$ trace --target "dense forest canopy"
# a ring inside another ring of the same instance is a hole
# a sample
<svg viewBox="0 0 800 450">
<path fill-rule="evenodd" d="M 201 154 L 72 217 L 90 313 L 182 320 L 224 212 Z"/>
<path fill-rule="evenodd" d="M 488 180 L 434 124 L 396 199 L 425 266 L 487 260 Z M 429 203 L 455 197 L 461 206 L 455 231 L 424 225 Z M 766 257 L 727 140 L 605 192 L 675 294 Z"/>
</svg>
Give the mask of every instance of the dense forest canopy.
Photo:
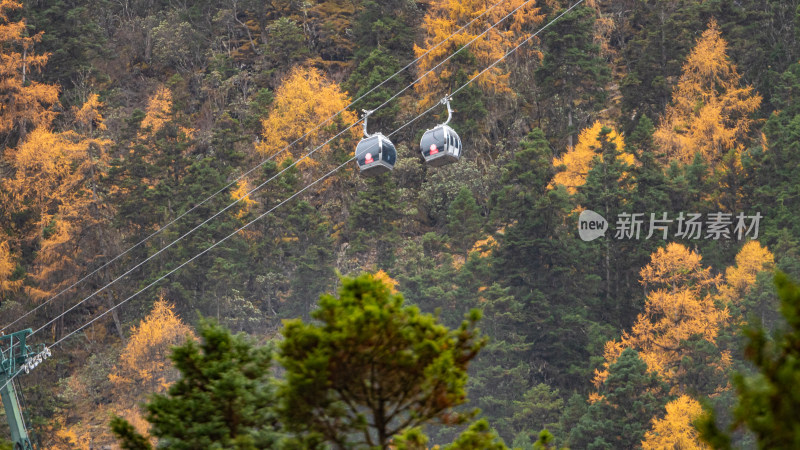
<svg viewBox="0 0 800 450">
<path fill-rule="evenodd" d="M 796 326 L 789 279 L 800 280 L 800 0 L 635 0 L 217 0 L 0 0 L 0 324 L 5 334 L 32 328 L 31 346 L 51 345 L 52 357 L 13 381 L 32 441 L 43 448 L 98 448 L 123 445 L 246 448 L 430 448 L 691 448 L 780 445 L 794 439 L 748 423 L 746 408 L 764 408 L 758 388 L 768 381 L 783 390 L 793 346 L 792 334 L 770 334 Z M 459 162 L 439 167 L 424 164 L 418 143 L 424 132 L 448 118 L 439 100 L 448 96 L 463 149 Z M 362 129 L 362 110 L 372 110 L 367 129 L 389 136 L 398 151 L 392 172 L 367 178 L 352 160 Z M 176 425 L 175 417 L 217 401 L 240 412 Z M 386 384 L 405 388 L 378 396 L 356 391 Z M 207 399 L 195 387 L 230 393 Z M 752 428 L 725 434 L 731 422 Z M 0 424 L 0 448 L 12 435 Z M 209 375 L 200 381 L 194 363 Z"/>
</svg>

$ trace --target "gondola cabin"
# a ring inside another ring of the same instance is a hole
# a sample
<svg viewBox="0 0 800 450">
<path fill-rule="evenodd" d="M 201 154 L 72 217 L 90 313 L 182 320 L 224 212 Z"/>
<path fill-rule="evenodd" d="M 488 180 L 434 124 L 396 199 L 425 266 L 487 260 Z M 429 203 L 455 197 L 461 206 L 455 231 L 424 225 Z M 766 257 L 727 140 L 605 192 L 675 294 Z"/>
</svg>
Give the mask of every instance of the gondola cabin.
<svg viewBox="0 0 800 450">
<path fill-rule="evenodd" d="M 378 175 L 382 173 L 392 171 L 396 160 L 396 149 L 390 140 L 380 133 L 376 133 L 363 139 L 358 143 L 355 154 L 357 163 L 361 174 L 369 176 Z"/>
<path fill-rule="evenodd" d="M 427 165 L 438 167 L 458 161 L 461 155 L 462 144 L 460 139 L 456 132 L 448 125 L 442 124 L 425 132 L 420 142 L 420 149 Z"/>
</svg>

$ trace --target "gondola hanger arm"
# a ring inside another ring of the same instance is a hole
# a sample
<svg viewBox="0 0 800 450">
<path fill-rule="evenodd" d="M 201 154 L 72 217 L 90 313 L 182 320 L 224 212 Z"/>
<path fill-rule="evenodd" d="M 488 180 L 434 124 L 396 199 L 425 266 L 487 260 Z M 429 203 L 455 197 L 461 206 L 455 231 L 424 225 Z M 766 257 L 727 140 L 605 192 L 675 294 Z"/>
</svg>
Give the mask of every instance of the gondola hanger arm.
<svg viewBox="0 0 800 450">
<path fill-rule="evenodd" d="M 363 121 L 364 119 L 363 126 L 364 137 L 370 137 L 370 136 L 367 130 L 368 118 L 374 111 L 375 110 L 367 110 L 366 109 L 362 110 L 363 114 L 364 112 Z"/>
<path fill-rule="evenodd" d="M 441 125 L 447 125 L 450 121 L 452 117 L 452 111 L 450 103 L 451 97 L 452 96 L 448 95 L 441 99 L 440 103 L 447 106 L 448 116 L 447 120 Z"/>
</svg>

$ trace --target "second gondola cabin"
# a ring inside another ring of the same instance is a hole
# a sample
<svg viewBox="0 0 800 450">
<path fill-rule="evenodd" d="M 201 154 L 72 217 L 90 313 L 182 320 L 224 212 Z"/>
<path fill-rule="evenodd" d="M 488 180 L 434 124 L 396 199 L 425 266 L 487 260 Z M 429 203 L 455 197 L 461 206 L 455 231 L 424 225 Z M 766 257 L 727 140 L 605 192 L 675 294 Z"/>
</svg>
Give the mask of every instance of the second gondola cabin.
<svg viewBox="0 0 800 450">
<path fill-rule="evenodd" d="M 441 99 L 442 104 L 446 105 L 448 114 L 447 120 L 443 123 L 425 132 L 420 141 L 420 149 L 426 164 L 433 166 L 441 166 L 455 162 L 460 159 L 462 147 L 461 141 L 458 135 L 448 124 L 452 118 L 452 109 L 450 103 L 450 96 Z"/>
<path fill-rule="evenodd" d="M 396 149 L 390 140 L 380 133 L 376 133 L 361 140 L 358 144 L 356 150 L 356 160 L 361 174 L 371 176 L 376 175 L 393 170 L 396 159 Z"/>
<path fill-rule="evenodd" d="M 433 166 L 441 166 L 455 162 L 460 159 L 462 146 L 460 138 L 454 130 L 447 125 L 442 124 L 425 132 L 420 142 L 420 149 L 425 160 L 426 164 Z"/>
</svg>

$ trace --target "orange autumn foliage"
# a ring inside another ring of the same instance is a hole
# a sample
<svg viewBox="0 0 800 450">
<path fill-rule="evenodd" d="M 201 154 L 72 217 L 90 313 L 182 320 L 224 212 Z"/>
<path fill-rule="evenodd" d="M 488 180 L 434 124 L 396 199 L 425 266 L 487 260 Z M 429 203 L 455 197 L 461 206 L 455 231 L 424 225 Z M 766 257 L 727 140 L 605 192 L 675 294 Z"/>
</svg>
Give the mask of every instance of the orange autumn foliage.
<svg viewBox="0 0 800 450">
<path fill-rule="evenodd" d="M 105 130 L 106 128 L 103 117 L 100 112 L 100 108 L 103 108 L 103 103 L 99 101 L 99 95 L 93 92 L 89 97 L 85 103 L 79 108 L 73 107 L 75 114 L 75 122 L 81 127 L 90 131 L 97 130 Z"/>
<path fill-rule="evenodd" d="M 396 294 L 398 292 L 396 287 L 399 283 L 394 279 L 389 276 L 385 271 L 382 269 L 372 275 L 374 279 L 381 282 L 385 285 L 389 287 L 392 294 Z"/>
<path fill-rule="evenodd" d="M 420 59 L 418 69 L 420 76 L 435 67 L 448 56 L 474 39 L 492 25 L 516 9 L 518 10 L 504 21 L 478 39 L 461 52 L 473 54 L 477 61 L 476 66 L 470 68 L 468 75 L 472 77 L 529 36 L 524 28 L 542 23 L 544 17 L 534 1 L 516 0 L 508 0 L 501 3 L 464 30 Z M 415 55 L 419 57 L 438 44 L 465 24 L 483 13 L 496 2 L 488 0 L 434 0 L 429 8 L 422 25 L 426 33 L 422 47 L 414 47 Z M 414 88 L 423 96 L 423 104 L 430 104 L 444 96 L 449 88 L 441 80 L 450 78 L 458 69 L 456 63 L 451 59 L 423 78 Z M 509 75 L 500 66 L 495 66 L 475 81 L 485 92 L 494 94 L 511 92 L 508 81 Z M 541 58 L 541 53 L 537 51 L 529 51 L 529 56 Z"/>
<path fill-rule="evenodd" d="M 112 144 L 111 140 L 95 135 L 95 131 L 105 130 L 105 126 L 98 109 L 103 106 L 97 99 L 97 95 L 92 95 L 82 107 L 76 110 L 76 126 L 84 129 L 85 133 L 78 133 L 74 131 L 54 132 L 45 127 L 35 128 L 14 150 L 9 150 L 6 156 L 14 169 L 14 177 L 5 181 L 13 201 L 20 206 L 24 203 L 28 208 L 32 205 L 43 215 L 42 220 L 46 223 L 57 209 L 61 205 L 77 202 L 79 198 L 87 197 L 87 191 L 92 191 L 91 197 L 95 197 L 94 188 L 95 180 L 104 172 L 108 159 L 107 150 Z"/>
<path fill-rule="evenodd" d="M 73 167 L 80 164 L 86 157 L 87 147 L 80 142 L 76 142 L 74 133 L 54 133 L 43 126 L 33 130 L 17 148 L 9 151 L 8 158 L 15 170 L 14 177 L 5 181 L 15 203 L 20 207 L 24 204 L 32 206 L 46 215 L 42 219 L 49 222 L 50 216 L 60 204 L 64 203 L 75 189 L 78 181 Z"/>
<path fill-rule="evenodd" d="M 774 267 L 774 256 L 768 249 L 756 241 L 750 241 L 745 244 L 736 256 L 735 261 L 735 265 L 727 268 L 725 272 L 725 284 L 720 288 L 722 298 L 735 303 L 739 303 L 743 297 L 749 290 L 751 286 L 755 283 L 757 274 L 763 271 L 771 271 Z"/>
<path fill-rule="evenodd" d="M 642 284 L 649 289 L 666 289 L 674 291 L 682 287 L 693 287 L 699 289 L 706 289 L 714 286 L 718 280 L 711 276 L 711 269 L 702 266 L 702 256 L 680 244 L 670 243 L 664 248 L 660 248 L 652 254 L 650 263 L 640 271 Z"/>
<path fill-rule="evenodd" d="M 282 156 L 290 156 L 297 160 L 336 135 L 338 131 L 357 122 L 357 116 L 352 111 L 344 111 L 325 126 L 317 128 L 318 124 L 324 121 L 346 107 L 350 102 L 349 96 L 341 90 L 337 84 L 329 80 L 317 69 L 297 67 L 293 70 L 276 91 L 272 109 L 267 118 L 262 120 L 263 132 L 263 142 L 257 145 L 256 149 L 262 154 L 270 157 L 282 151 L 291 143 L 307 135 L 304 139 L 291 147 Z M 298 167 L 315 167 L 320 156 L 330 151 L 330 144 L 298 163 Z M 343 133 L 342 138 L 355 140 L 359 135 L 358 127 L 352 127 L 349 132 Z"/>
<path fill-rule="evenodd" d="M 470 254 L 477 253 L 482 258 L 490 256 L 493 252 L 498 246 L 496 239 L 492 235 L 488 235 L 485 239 L 481 239 L 475 242 L 469 252 Z M 502 229 L 498 231 L 500 235 L 502 233 Z"/>
<path fill-rule="evenodd" d="M 70 130 L 58 133 L 41 126 L 31 131 L 17 147 L 8 151 L 6 157 L 15 172 L 3 182 L 9 205 L 15 209 L 30 209 L 39 219 L 32 234 L 25 238 L 39 240 L 39 247 L 30 276 L 36 283 L 25 288 L 33 299 L 46 298 L 61 287 L 74 281 L 77 267 L 101 253 L 94 245 L 102 246 L 96 239 L 87 239 L 92 245 L 77 246 L 73 244 L 74 237 L 82 232 L 85 238 L 110 216 L 105 214 L 108 208 L 97 193 L 97 183 L 107 167 L 110 141 L 94 132 L 104 128 L 99 110 L 102 105 L 93 95 L 76 113 L 76 125 L 86 133 L 80 133 Z M 83 251 L 90 255 L 79 255 Z"/>
<path fill-rule="evenodd" d="M 247 193 L 253 189 L 250 183 L 243 179 L 236 184 L 236 188 L 231 193 L 232 200 L 239 200 L 240 209 L 236 216 L 241 219 L 246 216 L 257 203 Z"/>
<path fill-rule="evenodd" d="M 566 169 L 556 174 L 550 187 L 560 184 L 565 186 L 571 194 L 576 193 L 576 189 L 585 184 L 593 160 L 596 156 L 602 158 L 600 136 L 604 126 L 600 121 L 596 121 L 592 126 L 581 131 L 577 145 L 573 148 L 568 148 L 567 152 L 560 158 L 554 158 L 553 165 L 557 167 L 563 165 Z M 625 151 L 624 137 L 611 127 L 611 131 L 606 137 L 621 152 L 620 156 L 626 164 L 633 165 L 635 161 L 633 155 Z"/>
<path fill-rule="evenodd" d="M 603 371 L 595 371 L 594 383 L 598 387 L 608 375 L 608 369 L 617 359 L 624 349 L 631 347 L 637 350 L 650 371 L 657 372 L 667 383 L 680 374 L 681 368 L 680 363 L 686 350 L 680 343 L 696 335 L 713 344 L 721 327 L 728 317 L 728 311 L 715 305 L 713 293 L 720 282 L 719 277 L 711 277 L 709 268 L 702 267 L 700 255 L 679 244 L 671 243 L 664 249 L 660 249 L 651 255 L 651 263 L 641 271 L 642 282 L 648 289 L 644 313 L 639 315 L 630 332 L 624 332 L 620 340 L 606 342 L 604 356 L 606 360 Z M 723 353 L 722 364 L 726 364 L 731 359 Z"/>
<path fill-rule="evenodd" d="M 665 406 L 666 414 L 663 419 L 653 419 L 653 428 L 646 433 L 642 446 L 643 450 L 671 450 L 675 449 L 690 450 L 703 450 L 711 448 L 698 440 L 698 433 L 692 423 L 702 414 L 703 410 L 699 402 L 686 395 L 681 395 L 680 397 L 672 401 Z"/>
<path fill-rule="evenodd" d="M 42 40 L 43 31 L 28 37 L 24 19 L 17 22 L 11 22 L 8 17 L 16 10 L 22 8 L 22 3 L 11 0 L 0 0 L 0 56 L 0 116 L 0 133 L 4 134 L 17 129 L 21 137 L 27 133 L 28 127 L 49 126 L 56 114 L 50 107 L 58 102 L 59 87 L 33 81 L 30 76 L 34 70 L 40 71 L 47 62 L 48 54 L 36 54 L 33 50 L 34 45 Z"/>
<path fill-rule="evenodd" d="M 169 120 L 172 112 L 172 93 L 168 88 L 161 86 L 149 99 L 145 117 L 142 121 L 140 127 L 141 130 L 139 136 L 141 138 L 154 136 Z"/>
<path fill-rule="evenodd" d="M 192 330 L 175 314 L 173 305 L 161 298 L 155 304 L 150 314 L 132 329 L 131 335 L 120 357 L 119 363 L 115 367 L 109 377 L 115 388 L 115 393 L 131 404 L 131 400 L 140 399 L 143 395 L 155 392 L 163 392 L 179 376 L 169 358 L 172 347 L 183 343 L 188 338 L 197 339 Z"/>
<path fill-rule="evenodd" d="M 727 43 L 722 37 L 716 22 L 712 19 L 683 66 L 683 73 L 673 93 L 672 102 L 668 107 L 660 125 L 654 134 L 654 140 L 664 152 L 667 160 L 677 160 L 683 163 L 690 163 L 698 151 L 713 166 L 732 150 L 739 152 L 755 121 L 748 116 L 759 108 L 762 99 L 751 86 L 740 87 L 741 76 L 727 55 Z"/>
</svg>

